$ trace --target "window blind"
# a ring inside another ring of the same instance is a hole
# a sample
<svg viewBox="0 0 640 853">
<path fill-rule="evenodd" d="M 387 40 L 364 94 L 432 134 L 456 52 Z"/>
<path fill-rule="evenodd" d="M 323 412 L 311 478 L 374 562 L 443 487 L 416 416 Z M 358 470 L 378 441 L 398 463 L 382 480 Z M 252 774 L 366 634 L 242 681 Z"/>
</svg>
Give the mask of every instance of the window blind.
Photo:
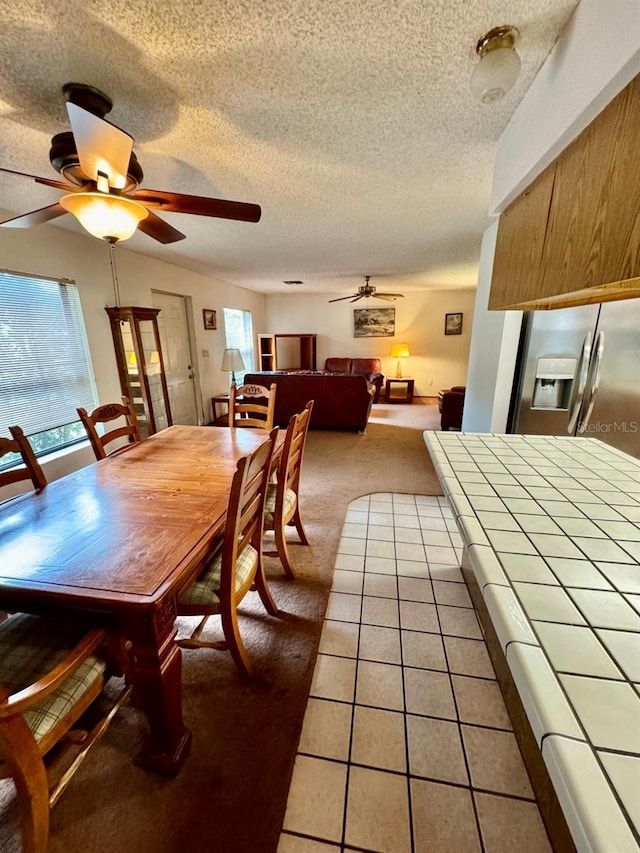
<svg viewBox="0 0 640 853">
<path fill-rule="evenodd" d="M 235 371 L 237 385 L 243 384 L 245 372 L 252 372 L 254 368 L 253 333 L 252 326 L 252 316 L 250 311 L 239 309 L 223 308 L 225 327 L 226 348 L 236 348 L 240 351 L 247 371 Z"/>
<path fill-rule="evenodd" d="M 76 406 L 94 409 L 97 399 L 78 291 L 75 283 L 2 271 L 0 275 L 0 434 L 8 435 L 8 426 L 19 424 L 27 435 L 59 427 L 78 420 Z"/>
</svg>

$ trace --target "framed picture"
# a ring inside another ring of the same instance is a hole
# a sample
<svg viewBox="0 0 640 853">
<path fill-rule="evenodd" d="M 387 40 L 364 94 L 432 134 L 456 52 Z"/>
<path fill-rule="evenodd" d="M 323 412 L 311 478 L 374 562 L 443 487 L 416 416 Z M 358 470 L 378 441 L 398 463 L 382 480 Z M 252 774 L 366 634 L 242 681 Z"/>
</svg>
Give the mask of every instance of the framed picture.
<svg viewBox="0 0 640 853">
<path fill-rule="evenodd" d="M 445 324 L 444 335 L 459 335 L 462 331 L 463 313 L 449 313 L 445 315 Z"/>
<path fill-rule="evenodd" d="M 394 336 L 395 332 L 395 308 L 386 308 L 384 309 L 354 309 L 354 337 L 385 337 Z"/>
<path fill-rule="evenodd" d="M 216 312 L 217 311 L 213 310 L 203 309 L 203 316 L 204 326 L 205 330 L 217 330 Z"/>
</svg>

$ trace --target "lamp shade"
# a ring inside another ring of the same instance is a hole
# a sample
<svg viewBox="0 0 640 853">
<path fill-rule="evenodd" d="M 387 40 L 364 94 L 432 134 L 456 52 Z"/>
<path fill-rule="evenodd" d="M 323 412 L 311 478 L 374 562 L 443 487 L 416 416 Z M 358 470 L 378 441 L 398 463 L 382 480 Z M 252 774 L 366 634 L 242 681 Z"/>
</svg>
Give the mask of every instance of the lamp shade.
<svg viewBox="0 0 640 853">
<path fill-rule="evenodd" d="M 475 68 L 470 79 L 470 88 L 475 97 L 483 103 L 488 104 L 499 100 L 513 87 L 520 73 L 521 61 L 515 50 L 511 48 L 501 48 L 491 50 L 484 54 Z"/>
<path fill-rule="evenodd" d="M 521 65 L 520 58 L 514 48 L 515 43 L 519 37 L 519 32 L 517 28 L 511 25 L 504 25 L 492 29 L 479 40 L 476 46 L 476 52 L 480 59 L 471 76 L 469 85 L 473 95 L 483 103 L 489 104 L 499 100 L 513 87 L 518 77 Z"/>
<path fill-rule="evenodd" d="M 396 378 L 402 378 L 402 358 L 408 358 L 410 354 L 408 346 L 409 345 L 403 344 L 392 345 L 391 357 L 395 358 L 397 359 L 396 374 Z"/>
<path fill-rule="evenodd" d="M 239 370 L 241 371 L 246 369 L 240 350 L 236 348 L 229 348 L 224 350 L 221 368 L 221 370 L 226 372 Z"/>
<path fill-rule="evenodd" d="M 135 232 L 140 221 L 148 216 L 148 211 L 144 206 L 129 198 L 99 192 L 91 193 L 87 192 L 70 194 L 62 197 L 59 202 L 64 209 L 74 215 L 85 229 L 95 237 L 113 242 L 129 239 Z"/>
<path fill-rule="evenodd" d="M 404 344 L 393 345 L 391 353 L 391 357 L 396 358 L 406 358 L 410 356 L 408 345 Z"/>
</svg>

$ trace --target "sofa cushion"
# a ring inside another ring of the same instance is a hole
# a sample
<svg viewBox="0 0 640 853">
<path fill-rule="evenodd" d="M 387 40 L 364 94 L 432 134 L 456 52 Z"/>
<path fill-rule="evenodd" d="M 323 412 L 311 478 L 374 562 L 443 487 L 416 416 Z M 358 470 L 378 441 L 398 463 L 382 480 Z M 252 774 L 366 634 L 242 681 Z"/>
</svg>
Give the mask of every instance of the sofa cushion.
<svg viewBox="0 0 640 853">
<path fill-rule="evenodd" d="M 368 377 L 372 374 L 381 372 L 381 360 L 378 358 L 352 358 L 351 363 L 350 372 L 352 373 L 364 375 Z"/>
<path fill-rule="evenodd" d="M 351 358 L 329 358 L 325 360 L 325 370 L 334 373 L 350 373 Z"/>
</svg>

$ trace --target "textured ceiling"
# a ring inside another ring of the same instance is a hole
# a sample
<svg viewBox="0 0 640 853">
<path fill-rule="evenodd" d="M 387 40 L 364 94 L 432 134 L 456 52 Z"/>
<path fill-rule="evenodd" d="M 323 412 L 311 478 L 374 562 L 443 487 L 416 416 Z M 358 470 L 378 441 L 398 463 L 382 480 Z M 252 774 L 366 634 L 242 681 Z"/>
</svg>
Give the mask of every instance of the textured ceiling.
<svg viewBox="0 0 640 853">
<path fill-rule="evenodd" d="M 369 274 L 380 289 L 474 286 L 482 232 L 485 228 L 496 140 L 570 17 L 578 0 L 189 0 L 167 4 L 149 0 L 4 1 L 0 44 L 0 166 L 56 178 L 47 158 L 51 135 L 69 129 L 61 87 L 67 81 L 86 82 L 107 92 L 115 104 L 108 118 L 134 136 L 134 149 L 146 175 L 142 186 L 257 203 L 262 206 L 262 221 L 252 224 L 176 214 L 162 215 L 188 237 L 166 248 L 140 233 L 131 238 L 127 248 L 263 292 L 285 291 L 284 279 L 302 279 L 311 291 L 349 293 Z M 519 27 L 522 70 L 518 83 L 502 102 L 488 106 L 473 101 L 467 82 L 476 62 L 473 45 L 489 28 L 508 23 Z M 0 174 L 0 206 L 15 215 L 55 202 L 60 193 L 23 178 Z M 47 227 L 80 228 L 70 215 Z"/>
</svg>

